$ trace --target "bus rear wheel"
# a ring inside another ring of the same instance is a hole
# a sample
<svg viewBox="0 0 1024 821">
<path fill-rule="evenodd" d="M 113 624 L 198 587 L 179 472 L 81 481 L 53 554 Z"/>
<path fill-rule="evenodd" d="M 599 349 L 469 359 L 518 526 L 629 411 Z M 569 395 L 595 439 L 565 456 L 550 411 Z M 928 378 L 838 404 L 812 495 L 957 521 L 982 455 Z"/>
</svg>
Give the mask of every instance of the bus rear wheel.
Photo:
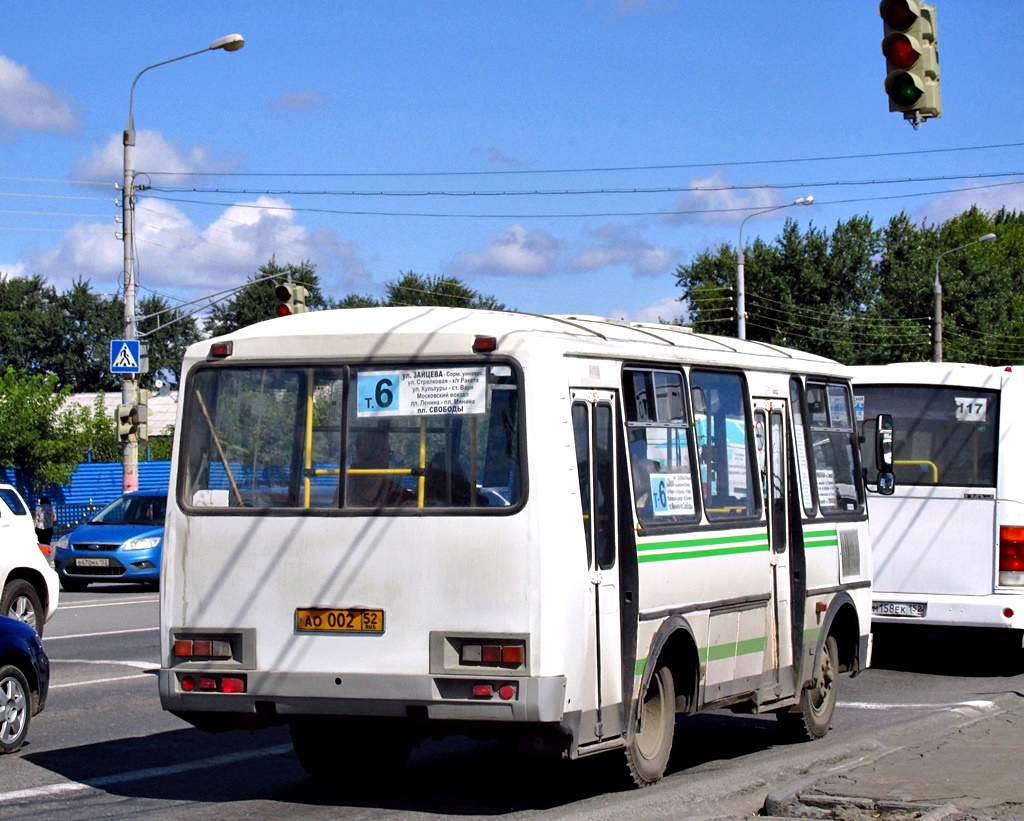
<svg viewBox="0 0 1024 821">
<path fill-rule="evenodd" d="M 410 736 L 404 729 L 385 723 L 376 723 L 332 717 L 312 716 L 294 719 L 290 723 L 290 733 L 294 751 L 301 765 L 313 779 L 341 787 L 359 787 L 375 783 L 380 776 L 394 773 L 404 768 L 414 745 Z"/>
<path fill-rule="evenodd" d="M 675 687 L 671 670 L 667 666 L 659 665 L 647 685 L 640 708 L 639 725 L 629 741 L 625 751 L 628 770 L 634 785 L 638 787 L 646 787 L 660 780 L 666 770 L 673 743 L 675 724 Z"/>
<path fill-rule="evenodd" d="M 802 691 L 798 705 L 790 711 L 777 713 L 781 731 L 788 740 L 795 741 L 812 740 L 824 737 L 829 729 L 837 700 L 838 684 L 838 644 L 833 636 L 829 635 L 818 657 L 813 679 L 810 685 Z"/>
</svg>

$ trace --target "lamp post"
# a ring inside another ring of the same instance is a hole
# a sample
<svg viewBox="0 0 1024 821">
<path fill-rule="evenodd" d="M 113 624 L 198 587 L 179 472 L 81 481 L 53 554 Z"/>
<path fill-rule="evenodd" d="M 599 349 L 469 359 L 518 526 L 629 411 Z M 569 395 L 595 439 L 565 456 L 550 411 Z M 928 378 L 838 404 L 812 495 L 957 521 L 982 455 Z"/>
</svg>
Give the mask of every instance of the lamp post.
<svg viewBox="0 0 1024 821">
<path fill-rule="evenodd" d="M 737 322 L 737 338 L 746 339 L 745 286 L 745 260 L 742 236 L 744 223 L 752 217 L 797 205 L 809 205 L 813 203 L 814 197 L 810 195 L 796 199 L 792 202 L 760 210 L 747 215 L 740 223 L 736 282 L 737 288 L 736 302 Z"/>
<path fill-rule="evenodd" d="M 939 275 L 939 263 L 944 256 L 982 242 L 989 242 L 998 239 L 995 233 L 989 233 L 975 240 L 948 250 L 942 253 L 937 257 L 935 267 L 935 277 L 933 289 L 933 324 L 932 333 L 933 353 L 932 362 L 943 362 L 942 295 L 942 288 Z"/>
<path fill-rule="evenodd" d="M 133 103 L 135 86 L 142 75 L 151 69 L 213 50 L 236 51 L 244 46 L 244 38 L 239 34 L 230 34 L 214 41 L 206 48 L 148 66 L 137 74 L 131 86 L 127 121 L 123 136 L 123 170 L 122 215 L 124 310 L 124 339 L 137 340 L 136 313 L 136 297 L 137 283 L 134 270 L 135 146 L 136 135 L 133 116 Z M 122 443 L 123 492 L 138 490 L 138 444 L 127 437 Z M 125 406 L 136 406 L 138 395 L 137 380 L 133 374 L 122 379 L 121 403 Z"/>
</svg>

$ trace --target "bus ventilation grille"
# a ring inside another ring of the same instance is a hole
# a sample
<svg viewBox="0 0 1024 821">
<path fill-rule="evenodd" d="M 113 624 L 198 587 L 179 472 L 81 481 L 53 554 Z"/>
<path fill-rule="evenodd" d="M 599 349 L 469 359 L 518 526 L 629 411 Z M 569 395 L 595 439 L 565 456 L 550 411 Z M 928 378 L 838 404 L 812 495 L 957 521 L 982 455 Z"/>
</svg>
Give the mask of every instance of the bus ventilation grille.
<svg viewBox="0 0 1024 821">
<path fill-rule="evenodd" d="M 858 534 L 856 530 L 847 530 L 839 532 L 841 570 L 842 576 L 861 575 L 861 559 Z"/>
</svg>

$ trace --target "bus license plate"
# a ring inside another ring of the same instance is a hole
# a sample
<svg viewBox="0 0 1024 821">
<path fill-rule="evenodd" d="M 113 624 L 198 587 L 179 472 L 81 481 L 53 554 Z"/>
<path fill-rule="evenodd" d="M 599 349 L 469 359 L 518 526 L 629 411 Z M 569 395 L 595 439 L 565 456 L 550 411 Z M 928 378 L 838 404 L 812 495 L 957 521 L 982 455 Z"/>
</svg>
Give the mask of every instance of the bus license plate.
<svg viewBox="0 0 1024 821">
<path fill-rule="evenodd" d="M 296 612 L 296 631 L 301 632 L 340 632 L 384 634 L 384 609 L 340 609 L 318 608 L 298 608 Z"/>
<path fill-rule="evenodd" d="M 872 615 L 914 618 L 923 618 L 926 614 L 926 603 L 892 602 L 875 602 L 872 606 Z"/>
<path fill-rule="evenodd" d="M 110 567 L 110 562 L 109 558 L 77 558 L 75 565 L 77 567 Z"/>
</svg>

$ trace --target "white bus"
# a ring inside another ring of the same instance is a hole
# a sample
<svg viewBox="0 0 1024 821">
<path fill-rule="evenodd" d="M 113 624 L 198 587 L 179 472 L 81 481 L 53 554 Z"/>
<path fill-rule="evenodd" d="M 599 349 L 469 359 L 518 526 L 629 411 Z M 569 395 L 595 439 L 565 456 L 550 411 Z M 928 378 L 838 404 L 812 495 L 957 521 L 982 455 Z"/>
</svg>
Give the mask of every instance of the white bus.
<svg viewBox="0 0 1024 821">
<path fill-rule="evenodd" d="M 316 312 L 261 323 L 191 347 L 184 362 L 162 567 L 160 695 L 164 708 L 203 729 L 256 728 L 288 722 L 299 762 L 314 776 L 344 780 L 402 765 L 419 740 L 451 733 L 511 739 L 522 749 L 574 758 L 617 749 L 634 784 L 643 786 L 661 778 L 671 749 L 676 715 L 726 707 L 738 712 L 775 713 L 791 735 L 814 738 L 828 731 L 839 675 L 869 665 L 871 569 L 864 490 L 848 371 L 832 361 L 762 344 L 693 334 L 684 328 L 597 319 L 436 308 L 382 308 Z"/>
<path fill-rule="evenodd" d="M 871 525 L 875 566 L 873 616 L 876 623 L 910 623 L 924 625 L 1024 629 L 1024 469 L 1020 462 L 1024 447 L 1024 379 L 1010 368 L 948 363 L 899 363 L 880 366 L 853 368 L 858 405 L 869 418 L 882 411 L 894 417 L 894 467 L 897 485 L 894 495 L 871 501 Z"/>
</svg>

